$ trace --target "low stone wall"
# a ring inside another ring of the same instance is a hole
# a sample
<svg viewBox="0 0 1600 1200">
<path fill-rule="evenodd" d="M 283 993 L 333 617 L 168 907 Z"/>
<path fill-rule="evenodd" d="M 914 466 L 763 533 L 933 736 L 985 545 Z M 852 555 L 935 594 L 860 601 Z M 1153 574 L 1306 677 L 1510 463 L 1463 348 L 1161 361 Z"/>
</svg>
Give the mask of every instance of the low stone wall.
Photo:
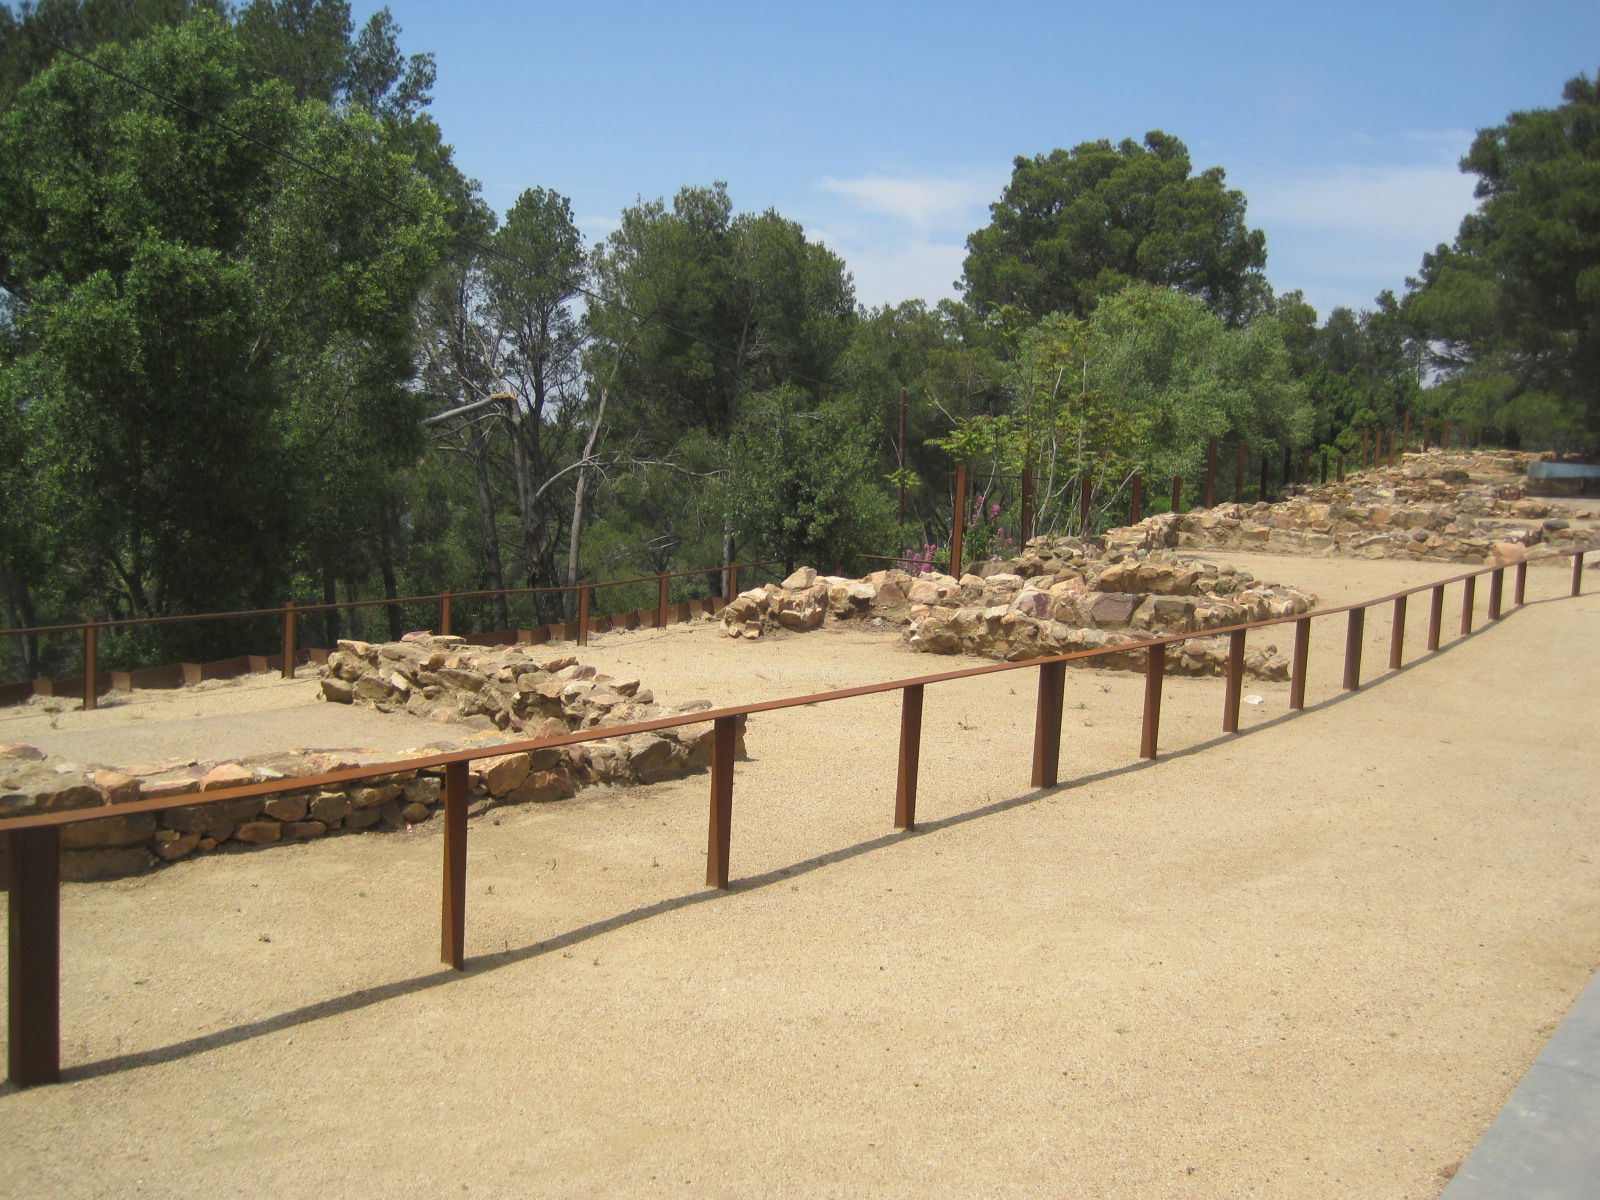
<svg viewBox="0 0 1600 1200">
<path fill-rule="evenodd" d="M 324 789 L 291 791 L 204 805 L 183 802 L 184 798 L 223 788 L 360 767 L 375 760 L 350 752 L 290 752 L 223 762 L 167 763 L 147 768 L 117 769 L 71 764 L 25 745 L 0 746 L 0 817 L 94 807 L 153 798 L 172 798 L 174 806 L 155 812 L 117 816 L 62 827 L 62 877 L 73 880 L 117 878 L 197 854 L 306 841 L 340 833 L 401 830 L 429 820 L 442 803 L 442 769 L 400 772 Z M 404 751 L 386 762 L 455 750 L 704 711 L 709 701 L 659 707 L 635 680 L 615 680 L 569 658 L 545 655 L 541 666 L 521 660 L 527 653 L 464 647 L 458 639 L 414 635 L 409 642 L 384 645 L 344 642 L 327 666 L 323 693 L 392 710 L 411 705 L 392 677 L 404 677 L 407 663 L 419 677 L 430 663 L 446 682 L 438 685 L 417 678 L 416 693 L 438 686 L 445 690 L 427 699 L 432 717 L 480 727 L 462 737 Z M 712 756 L 713 725 L 701 722 L 676 728 L 573 746 L 485 756 L 470 764 L 471 814 L 496 806 L 565 799 L 586 786 L 647 784 L 706 769 Z M 743 719 L 739 721 L 736 755 L 745 756 Z M 492 713 L 508 713 L 503 729 Z"/>
<path fill-rule="evenodd" d="M 1140 642 L 1162 635 L 1196 632 L 1308 611 L 1316 597 L 1288 586 L 1260 583 L 1250 573 L 1226 566 L 1182 560 L 1166 553 L 1136 555 L 1114 552 L 1102 558 L 1099 546 L 1073 538 L 1035 538 L 1019 559 L 987 563 L 959 579 L 935 572 L 880 571 L 856 580 L 818 575 L 812 568 L 801 568 L 783 582 L 744 592 L 722 613 L 725 633 L 754 640 L 779 628 L 804 633 L 828 620 L 873 622 L 884 628 L 900 627 L 913 650 L 1016 660 L 1083 650 L 1127 647 L 1129 652 L 1092 660 L 1096 667 L 1143 667 Z M 1213 674 L 1225 671 L 1227 647 L 1219 638 L 1186 644 L 1169 658 L 1174 673 Z M 1247 650 L 1247 672 L 1258 678 L 1287 678 L 1288 663 L 1269 645 Z"/>
<path fill-rule="evenodd" d="M 1299 494 L 1277 503 L 1229 504 L 1182 513 L 1158 515 L 1106 534 L 1107 549 L 1131 552 L 1171 549 L 1227 549 L 1315 555 L 1426 560 L 1475 565 L 1501 565 L 1556 556 L 1591 544 L 1599 531 L 1588 510 L 1526 495 L 1525 463 L 1534 456 L 1512 452 L 1432 452 L 1407 455 L 1402 465 L 1359 473 L 1338 484 L 1308 487 Z"/>
</svg>

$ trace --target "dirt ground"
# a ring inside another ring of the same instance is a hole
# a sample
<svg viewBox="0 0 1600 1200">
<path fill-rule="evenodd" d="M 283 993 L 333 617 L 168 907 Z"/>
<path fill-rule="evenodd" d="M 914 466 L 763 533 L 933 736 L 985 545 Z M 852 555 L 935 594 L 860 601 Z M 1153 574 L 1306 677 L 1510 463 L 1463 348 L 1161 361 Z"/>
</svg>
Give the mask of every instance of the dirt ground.
<svg viewBox="0 0 1600 1200">
<path fill-rule="evenodd" d="M 703 889 L 706 777 L 489 813 L 471 825 L 467 972 L 438 968 L 439 827 L 196 859 L 139 879 L 66 887 L 63 918 L 63 1085 L 0 1093 L 0 1196 L 547 1197 L 1433 1197 L 1491 1120 L 1600 960 L 1600 809 L 1593 727 L 1600 598 L 1566 599 L 1566 571 L 1531 568 L 1528 605 L 1473 638 L 1456 641 L 1460 588 L 1449 590 L 1444 651 L 1422 657 L 1427 602 L 1410 604 L 1407 668 L 1387 673 L 1388 617 L 1369 615 L 1363 690 L 1339 693 L 1343 618 L 1316 622 L 1307 713 L 1286 720 L 1287 685 L 1248 682 L 1242 736 L 1222 736 L 1220 680 L 1169 680 L 1157 763 L 1136 763 L 1142 680 L 1101 670 L 1069 672 L 1061 788 L 1027 788 L 1035 672 L 1023 669 L 927 690 L 918 832 L 892 832 L 898 700 L 874 697 L 753 717 L 735 794 L 731 892 Z M 311 682 L 264 680 L 74 712 L 0 712 L 0 738 L 112 765 L 308 746 L 397 750 L 451 735 L 439 726 L 313 703 Z M 839 630 L 742 644 L 707 624 L 597 638 L 584 659 L 613 674 L 636 673 L 664 700 L 748 701 L 948 669 L 959 662 L 909 654 L 890 636 Z M 1449 566 L 1231 555 L 1226 559 L 1339 604 L 1455 573 Z"/>
</svg>

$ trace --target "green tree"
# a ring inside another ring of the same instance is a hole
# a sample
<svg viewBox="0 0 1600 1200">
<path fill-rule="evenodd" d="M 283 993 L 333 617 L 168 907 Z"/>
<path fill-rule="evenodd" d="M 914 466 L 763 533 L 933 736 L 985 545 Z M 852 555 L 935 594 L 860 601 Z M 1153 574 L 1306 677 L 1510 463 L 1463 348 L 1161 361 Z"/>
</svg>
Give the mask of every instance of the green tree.
<svg viewBox="0 0 1600 1200">
<path fill-rule="evenodd" d="M 895 518 L 877 479 L 869 432 L 854 420 L 849 405 L 836 402 L 816 406 L 806 393 L 792 386 L 750 396 L 740 424 L 733 434 L 728 456 L 729 469 L 721 486 L 727 526 L 753 554 L 783 559 L 786 572 L 805 563 L 829 573 L 842 567 L 854 552 L 888 544 Z"/>
<path fill-rule="evenodd" d="M 593 256 L 594 288 L 586 319 L 594 339 L 586 361 L 597 410 L 605 399 L 614 455 L 623 455 L 659 478 L 613 485 L 604 498 L 610 530 L 633 530 L 632 544 L 655 548 L 642 564 L 657 569 L 680 548 L 699 561 L 734 552 L 734 541 L 713 506 L 661 503 L 662 495 L 681 494 L 694 486 L 681 472 L 720 472 L 728 436 L 741 425 L 748 398 L 789 385 L 816 397 L 829 388 L 856 321 L 852 285 L 838 256 L 806 238 L 800 226 L 773 212 L 736 215 L 723 184 L 680 189 L 669 209 L 660 199 L 632 206 Z"/>
<path fill-rule="evenodd" d="M 1581 436 L 1590 448 L 1600 445 L 1600 77 L 1577 76 L 1564 85 L 1560 107 L 1512 113 L 1502 125 L 1480 131 L 1460 166 L 1477 176 L 1478 209 L 1464 219 L 1454 244 L 1426 257 L 1404 308 L 1414 335 L 1426 346 L 1442 379 L 1443 394 L 1456 415 L 1516 437 L 1528 421 L 1545 436 Z"/>
<path fill-rule="evenodd" d="M 27 82 L 0 120 L 0 284 L 12 299 L 0 375 L 0 403 L 22 427 L 26 452 L 7 485 L 25 487 L 51 517 L 43 554 L 11 562 L 13 587 L 65 587 L 114 613 L 144 615 L 254 605 L 282 599 L 293 559 L 317 514 L 336 510 L 354 528 L 361 513 L 392 513 L 381 483 L 415 453 L 417 405 L 411 392 L 410 306 L 445 237 L 444 204 L 408 158 L 391 151 L 384 128 L 358 109 L 337 117 L 325 104 L 297 102 L 283 82 L 255 77 L 239 37 L 213 17 L 204 14 L 126 45 L 101 44 L 95 59 L 248 136 L 244 139 L 72 59 L 58 61 Z M 341 187 L 277 157 L 280 148 L 362 188 Z M 373 196 L 397 197 L 399 207 L 374 203 Z"/>
<path fill-rule="evenodd" d="M 1198 297 L 1229 324 L 1243 324 L 1262 307 L 1265 297 L 1265 235 L 1245 225 L 1245 197 L 1227 188 L 1221 167 L 1192 174 L 1188 150 L 1178 138 L 1154 130 L 1140 144 L 1129 139 L 1117 144 L 1102 140 L 1015 161 L 1012 178 L 991 210 L 991 223 L 968 238 L 963 284 L 967 299 L 982 312 L 1013 305 L 1037 318 L 1053 312 L 1086 317 L 1103 297 L 1137 280 Z"/>
</svg>

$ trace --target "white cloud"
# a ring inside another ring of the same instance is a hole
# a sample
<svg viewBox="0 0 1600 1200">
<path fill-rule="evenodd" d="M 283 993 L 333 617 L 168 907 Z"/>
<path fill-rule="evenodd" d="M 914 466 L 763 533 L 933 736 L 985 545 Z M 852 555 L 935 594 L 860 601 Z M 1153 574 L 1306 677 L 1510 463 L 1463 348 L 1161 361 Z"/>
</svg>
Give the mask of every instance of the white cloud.
<svg viewBox="0 0 1600 1200">
<path fill-rule="evenodd" d="M 1000 193 L 1005 179 L 973 175 L 942 177 L 929 176 L 913 177 L 870 176 L 851 179 L 825 177 L 816 185 L 819 190 L 845 199 L 870 212 L 906 222 L 923 232 L 952 220 L 965 220 L 975 211 L 979 212 Z"/>
<path fill-rule="evenodd" d="M 1452 166 L 1342 167 L 1259 184 L 1249 190 L 1249 219 L 1269 228 L 1276 225 L 1403 243 L 1425 249 L 1453 238 L 1462 217 L 1474 208 L 1473 181 Z"/>
<path fill-rule="evenodd" d="M 964 246 L 916 239 L 894 246 L 848 245 L 823 239 L 845 262 L 854 279 L 857 302 L 868 307 L 897 304 L 905 300 L 920 299 L 930 304 L 956 295 L 954 281 L 960 276 L 966 252 Z"/>
</svg>

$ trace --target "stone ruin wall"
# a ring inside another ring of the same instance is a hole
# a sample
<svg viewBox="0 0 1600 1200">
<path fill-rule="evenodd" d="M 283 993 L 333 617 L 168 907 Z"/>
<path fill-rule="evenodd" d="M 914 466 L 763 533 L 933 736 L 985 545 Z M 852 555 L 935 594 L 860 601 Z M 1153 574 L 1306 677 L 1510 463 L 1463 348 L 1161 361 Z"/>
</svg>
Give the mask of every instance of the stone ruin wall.
<svg viewBox="0 0 1600 1200">
<path fill-rule="evenodd" d="M 752 640 L 776 630 L 808 631 L 828 621 L 864 621 L 881 628 L 899 627 L 911 648 L 927 653 L 964 654 L 1015 661 L 1053 654 L 1121 647 L 1127 650 L 1085 662 L 1096 667 L 1143 668 L 1141 643 L 1157 636 L 1197 632 L 1309 611 L 1315 596 L 1286 586 L 1259 582 L 1248 572 L 1159 553 L 1140 556 L 1114 552 L 1103 558 L 1098 545 L 1073 538 L 1032 538 L 1021 558 L 984 564 L 959 579 L 936 572 L 878 571 L 858 580 L 819 575 L 807 566 L 780 583 L 741 593 L 721 614 L 725 633 Z M 1223 638 L 1188 641 L 1169 653 L 1168 670 L 1181 674 L 1221 674 L 1226 670 L 1227 646 Z M 1262 679 L 1287 679 L 1288 662 L 1272 645 L 1247 649 L 1246 673 Z"/>
<path fill-rule="evenodd" d="M 0 746 L 0 817 L 172 797 L 174 807 L 62 827 L 62 878 L 76 880 L 123 877 L 198 854 L 306 841 L 341 833 L 403 830 L 429 820 L 443 803 L 442 768 L 405 771 L 322 789 L 293 791 L 203 805 L 182 802 L 186 796 L 258 782 L 364 766 L 358 755 L 309 751 L 257 756 L 226 762 L 188 762 L 122 770 L 69 763 L 26 745 Z M 362 703 L 384 711 L 406 710 L 449 725 L 473 727 L 467 737 L 407 750 L 384 761 L 704 711 L 709 701 L 661 707 L 637 680 L 611 678 L 572 658 L 520 648 L 475 648 L 458 638 L 411 634 L 401 643 L 342 642 L 323 670 L 322 693 L 331 702 Z M 714 744 L 710 721 L 598 742 L 487 756 L 469 764 L 471 815 L 500 806 L 567 799 L 583 787 L 647 784 L 707 769 Z M 736 755 L 744 757 L 744 721 L 739 720 Z"/>
<path fill-rule="evenodd" d="M 1106 534 L 1107 549 L 1126 551 L 1214 549 L 1307 555 L 1426 560 L 1473 565 L 1504 565 L 1553 557 L 1594 544 L 1598 532 L 1592 511 L 1527 494 L 1526 463 L 1539 455 L 1513 452 L 1434 452 L 1408 454 L 1402 464 L 1351 475 L 1345 482 L 1306 487 L 1300 493 L 1275 503 L 1229 503 L 1179 514 L 1161 514 Z"/>
</svg>

